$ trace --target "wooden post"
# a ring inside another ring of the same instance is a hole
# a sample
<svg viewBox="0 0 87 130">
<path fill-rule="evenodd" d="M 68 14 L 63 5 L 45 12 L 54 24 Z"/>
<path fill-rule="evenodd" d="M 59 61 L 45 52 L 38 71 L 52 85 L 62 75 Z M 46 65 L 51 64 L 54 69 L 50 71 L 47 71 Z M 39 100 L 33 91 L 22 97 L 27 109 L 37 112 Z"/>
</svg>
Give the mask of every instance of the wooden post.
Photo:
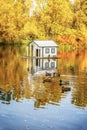
<svg viewBox="0 0 87 130">
<path fill-rule="evenodd" d="M 26 63 L 27 70 L 28 68 L 29 70 L 29 66 L 28 59 L 27 57 Z M 28 47 L 27 45 L 26 50 L 27 55 L 28 57 Z"/>
</svg>

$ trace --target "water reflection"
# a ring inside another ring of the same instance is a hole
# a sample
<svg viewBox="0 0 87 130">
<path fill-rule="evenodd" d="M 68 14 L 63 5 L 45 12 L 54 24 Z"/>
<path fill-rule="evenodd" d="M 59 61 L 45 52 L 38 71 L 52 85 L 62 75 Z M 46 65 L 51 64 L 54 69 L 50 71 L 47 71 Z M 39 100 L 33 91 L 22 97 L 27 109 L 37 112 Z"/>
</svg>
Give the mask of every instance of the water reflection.
<svg viewBox="0 0 87 130">
<path fill-rule="evenodd" d="M 60 70 L 62 74 L 64 72 L 66 75 L 67 77 L 67 74 L 72 75 L 73 79 L 72 77 L 73 84 L 72 91 L 72 98 L 71 103 L 79 107 L 86 107 L 87 105 L 87 50 L 81 50 L 77 51 L 79 50 L 75 51 L 77 50 L 71 52 L 67 52 L 62 55 L 61 56 L 61 60 L 59 62 L 61 70 Z M 64 61 L 63 63 L 65 64 L 61 65 L 62 61 Z"/>
<path fill-rule="evenodd" d="M 44 58 L 46 59 L 42 58 L 29 58 L 31 59 L 27 59 L 27 67 L 30 72 L 32 75 L 37 72 L 40 72 L 38 73 L 43 72 L 41 73 L 48 71 L 52 71 L 50 70 L 55 71 L 56 71 L 58 66 L 58 59 L 50 59 L 46 58 L 48 59 Z"/>
<path fill-rule="evenodd" d="M 1 90 L 0 91 L 0 100 L 2 100 L 2 103 L 6 104 L 10 104 L 10 102 L 12 99 L 12 95 L 11 91 L 9 92 L 5 92 Z"/>
<path fill-rule="evenodd" d="M 50 84 L 51 83 L 44 83 L 46 84 L 40 83 L 41 84 L 37 83 L 35 84 L 35 88 L 32 94 L 35 99 L 35 101 L 34 105 L 36 108 L 39 107 L 44 106 L 49 103 L 55 103 L 53 104 L 58 105 L 58 103 L 61 99 L 62 94 L 61 91 L 61 87 L 59 87 L 57 83 L 55 81 Z"/>
<path fill-rule="evenodd" d="M 2 103 L 6 104 L 10 104 L 13 99 L 17 102 L 22 101 L 24 98 L 29 99 L 33 99 L 34 101 L 34 107 L 36 108 L 43 107 L 43 108 L 48 104 L 57 105 L 61 105 L 62 99 L 63 98 L 67 99 L 66 98 L 69 93 L 71 93 L 71 104 L 73 104 L 76 106 L 82 107 L 86 107 L 87 105 L 87 73 L 86 75 L 87 67 L 87 58 L 86 60 L 87 55 L 87 51 L 79 51 L 78 56 L 76 51 L 64 53 L 62 53 L 61 57 L 62 58 L 57 60 L 49 59 L 51 60 L 45 59 L 31 59 L 21 58 L 19 54 L 20 54 L 24 56 L 24 50 L 22 54 L 22 50 L 24 48 L 12 47 L 0 47 L 0 99 Z M 52 82 L 47 82 L 43 83 L 43 79 L 46 78 L 46 72 L 50 71 L 51 73 L 55 72 L 60 74 L 60 76 L 58 77 L 52 77 Z M 64 91 L 64 88 L 61 86 L 59 84 L 60 79 L 64 80 L 68 80 L 71 84 L 67 86 L 71 88 L 70 90 L 72 91 Z M 27 71 L 27 67 L 29 67 L 29 71 Z"/>
<path fill-rule="evenodd" d="M 35 59 L 26 59 L 31 61 L 28 63 L 32 63 L 28 67 L 32 69 L 29 69 L 29 74 L 28 76 L 29 84 L 31 88 L 31 95 L 34 99 L 34 107 L 36 108 L 43 107 L 44 109 L 45 105 L 50 104 L 59 105 L 63 96 L 64 97 L 66 96 L 68 91 L 70 91 L 70 89 L 66 89 L 68 90 L 66 92 L 65 86 L 60 86 L 59 82 L 61 77 L 60 78 L 60 74 L 58 72 L 58 61 L 56 58 L 55 60 L 53 59 L 47 60 L 49 59 L 37 59 L 33 58 Z M 51 77 L 51 81 L 48 80 L 47 82 L 42 82 L 45 80 L 49 78 L 50 79 Z M 38 62 L 40 64 L 35 64 Z M 46 64 L 47 62 L 48 64 L 48 65 Z M 54 65 L 51 64 L 55 63 L 54 64 Z M 43 63 L 43 68 L 42 66 Z"/>
<path fill-rule="evenodd" d="M 64 52 L 60 53 L 61 57 L 61 58 L 61 62 L 60 59 L 59 62 L 60 62 L 59 65 L 60 67 L 61 65 L 60 70 L 62 71 L 63 73 L 63 71 L 67 73 L 74 74 L 78 73 L 79 75 L 80 72 L 84 72 L 83 73 L 87 71 L 87 50 L 78 50 L 80 51 L 76 50 L 74 51 Z M 62 60 L 63 61 L 63 65 L 62 66 L 62 61 L 61 63 Z M 65 70 L 67 71 L 64 71 Z"/>
<path fill-rule="evenodd" d="M 0 47 L 0 99 L 4 101 L 8 101 L 9 98 L 9 104 L 11 99 L 12 98 L 10 98 L 12 94 L 14 100 L 19 101 L 22 97 L 23 99 L 23 96 L 27 97 L 31 97 L 26 95 L 28 93 L 24 93 L 25 90 L 26 92 L 26 88 L 29 89 L 29 86 L 27 78 L 27 71 L 25 67 L 24 65 L 23 67 L 23 60 L 19 58 L 18 49 L 17 47 L 11 47 L 13 46 L 8 47 L 6 46 L 2 46 L 4 47 Z M 29 96 L 29 93 L 28 94 Z"/>
<path fill-rule="evenodd" d="M 87 76 L 81 75 L 79 75 L 77 79 L 76 78 L 74 82 L 75 86 L 72 93 L 72 103 L 79 107 L 86 107 L 87 105 L 87 83 L 86 85 L 87 81 Z"/>
<path fill-rule="evenodd" d="M 27 70 L 27 65 L 32 66 L 30 60 L 26 58 L 22 58 L 21 56 L 24 56 L 25 52 L 24 51 L 24 46 L 23 48 L 15 47 L 0 47 L 0 110 L 1 108 L 0 115 L 0 129 L 7 130 L 16 130 L 17 128 L 20 130 L 29 130 L 27 129 L 34 130 L 44 130 L 44 129 L 48 130 L 52 129 L 57 130 L 57 129 L 62 130 L 82 130 L 82 129 L 86 130 L 87 128 L 86 124 L 87 118 L 87 76 L 86 71 L 87 63 L 86 59 L 87 55 L 87 51 L 83 51 L 79 52 L 78 57 L 76 52 L 68 52 L 62 55 L 61 54 L 61 59 L 58 59 L 58 66 L 57 68 L 47 69 L 49 68 L 41 70 L 41 68 L 37 67 L 37 71 L 32 74 L 30 70 L 31 69 Z M 44 82 L 43 84 L 43 79 L 51 76 L 53 75 L 45 75 L 45 72 L 49 72 L 48 71 L 52 73 L 55 71 L 61 75 L 59 76 L 53 76 L 51 82 Z M 69 81 L 69 84 L 60 86 L 59 83 L 60 79 L 63 81 Z M 69 87 L 72 89 L 69 91 L 67 91 L 67 87 Z M 63 88 L 66 87 L 66 89 Z M 44 109 L 41 108 L 46 108 Z"/>
</svg>

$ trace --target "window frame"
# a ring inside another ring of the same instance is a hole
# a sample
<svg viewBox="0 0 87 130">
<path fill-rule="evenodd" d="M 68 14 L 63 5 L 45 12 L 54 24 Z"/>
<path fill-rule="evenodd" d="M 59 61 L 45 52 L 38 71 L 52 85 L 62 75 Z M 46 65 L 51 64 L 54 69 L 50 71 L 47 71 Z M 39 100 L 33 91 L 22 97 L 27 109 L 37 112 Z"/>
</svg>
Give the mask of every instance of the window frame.
<svg viewBox="0 0 87 130">
<path fill-rule="evenodd" d="M 45 52 L 47 55 L 50 51 L 50 50 L 47 46 L 47 48 L 45 48 Z"/>
<path fill-rule="evenodd" d="M 51 53 L 55 53 L 55 47 L 54 47 L 52 48 L 51 49 Z"/>
<path fill-rule="evenodd" d="M 55 62 L 51 62 L 51 68 L 55 68 Z"/>
<path fill-rule="evenodd" d="M 49 68 L 49 62 L 45 62 L 45 68 Z"/>
</svg>

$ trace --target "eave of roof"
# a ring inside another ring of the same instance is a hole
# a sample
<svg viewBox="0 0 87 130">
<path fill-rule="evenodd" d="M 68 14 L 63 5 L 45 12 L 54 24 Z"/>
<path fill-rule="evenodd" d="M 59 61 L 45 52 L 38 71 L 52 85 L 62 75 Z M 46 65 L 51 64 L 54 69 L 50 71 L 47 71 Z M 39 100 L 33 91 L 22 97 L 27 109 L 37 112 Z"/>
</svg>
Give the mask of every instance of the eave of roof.
<svg viewBox="0 0 87 130">
<path fill-rule="evenodd" d="M 50 40 L 33 40 L 30 44 L 33 42 L 38 46 L 41 47 L 58 47 L 58 46 L 54 41 Z"/>
</svg>

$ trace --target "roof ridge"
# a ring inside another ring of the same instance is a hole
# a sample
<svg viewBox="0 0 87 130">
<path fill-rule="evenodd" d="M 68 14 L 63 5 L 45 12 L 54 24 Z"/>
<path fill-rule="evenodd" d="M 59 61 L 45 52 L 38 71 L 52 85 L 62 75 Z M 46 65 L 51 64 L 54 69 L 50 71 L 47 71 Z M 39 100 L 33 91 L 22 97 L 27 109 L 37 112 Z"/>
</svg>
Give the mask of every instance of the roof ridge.
<svg viewBox="0 0 87 130">
<path fill-rule="evenodd" d="M 45 46 L 54 47 L 52 46 L 57 47 L 58 46 L 56 42 L 52 40 L 33 40 L 31 43 L 33 42 L 39 46 L 43 47 Z"/>
</svg>

